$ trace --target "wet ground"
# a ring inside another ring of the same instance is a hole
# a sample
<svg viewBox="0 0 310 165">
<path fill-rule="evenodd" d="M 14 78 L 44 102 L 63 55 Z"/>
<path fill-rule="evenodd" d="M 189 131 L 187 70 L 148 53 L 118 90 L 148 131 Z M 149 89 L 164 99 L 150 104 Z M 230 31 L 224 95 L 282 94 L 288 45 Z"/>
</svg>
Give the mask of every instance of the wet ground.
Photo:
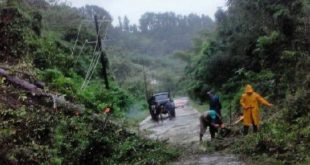
<svg viewBox="0 0 310 165">
<path fill-rule="evenodd" d="M 203 146 L 199 142 L 199 119 L 200 113 L 190 106 L 188 98 L 184 97 L 175 100 L 176 107 L 176 118 L 169 120 L 167 116 L 163 121 L 156 122 L 152 121 L 150 116 L 141 122 L 139 126 L 140 132 L 147 137 L 153 139 L 165 140 L 172 144 L 183 146 L 187 147 L 189 151 L 189 155 L 185 158 L 181 158 L 180 162 L 176 162 L 173 164 L 195 164 L 218 165 L 241 165 L 245 164 L 237 159 L 234 155 L 229 155 L 217 153 L 213 154 L 194 154 L 199 151 L 204 150 Z M 206 133 L 203 140 L 206 141 L 210 141 L 210 134 Z"/>
</svg>

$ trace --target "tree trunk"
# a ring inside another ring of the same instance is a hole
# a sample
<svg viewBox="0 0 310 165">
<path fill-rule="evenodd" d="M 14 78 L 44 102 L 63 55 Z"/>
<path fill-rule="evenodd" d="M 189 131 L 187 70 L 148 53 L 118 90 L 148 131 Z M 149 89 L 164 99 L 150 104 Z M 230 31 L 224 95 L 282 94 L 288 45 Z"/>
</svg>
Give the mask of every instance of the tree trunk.
<svg viewBox="0 0 310 165">
<path fill-rule="evenodd" d="M 0 68 L 0 75 L 1 77 L 5 77 L 8 82 L 16 86 L 25 90 L 30 93 L 34 96 L 43 97 L 47 97 L 53 99 L 51 100 L 53 103 L 53 108 L 56 109 L 59 107 L 64 108 L 68 113 L 75 114 L 80 114 L 84 112 L 85 110 L 85 108 L 81 105 L 77 105 L 70 102 L 66 101 L 63 97 L 55 95 L 56 94 L 47 93 L 41 89 L 37 87 L 37 86 L 15 76 L 10 75 L 7 71 L 2 68 Z"/>
</svg>

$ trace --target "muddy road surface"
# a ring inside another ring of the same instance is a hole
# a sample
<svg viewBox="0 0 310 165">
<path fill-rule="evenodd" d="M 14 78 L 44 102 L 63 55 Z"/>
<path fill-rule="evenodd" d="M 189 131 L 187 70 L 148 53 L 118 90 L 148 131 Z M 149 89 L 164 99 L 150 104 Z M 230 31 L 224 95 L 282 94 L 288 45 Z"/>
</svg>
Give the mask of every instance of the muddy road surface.
<svg viewBox="0 0 310 165">
<path fill-rule="evenodd" d="M 172 164 L 195 164 L 218 165 L 242 165 L 246 164 L 240 161 L 233 155 L 229 155 L 217 153 L 211 154 L 197 154 L 203 150 L 204 150 L 202 145 L 200 145 L 199 140 L 199 119 L 200 113 L 193 108 L 189 103 L 188 98 L 184 97 L 175 100 L 176 110 L 176 118 L 170 120 L 167 115 L 162 121 L 153 122 L 150 116 L 141 122 L 139 126 L 140 133 L 148 138 L 162 140 L 167 141 L 172 144 L 182 146 L 187 148 L 188 152 L 187 156 L 179 159 L 181 160 Z M 210 135 L 207 130 L 207 132 L 202 140 L 206 141 L 210 141 Z"/>
</svg>

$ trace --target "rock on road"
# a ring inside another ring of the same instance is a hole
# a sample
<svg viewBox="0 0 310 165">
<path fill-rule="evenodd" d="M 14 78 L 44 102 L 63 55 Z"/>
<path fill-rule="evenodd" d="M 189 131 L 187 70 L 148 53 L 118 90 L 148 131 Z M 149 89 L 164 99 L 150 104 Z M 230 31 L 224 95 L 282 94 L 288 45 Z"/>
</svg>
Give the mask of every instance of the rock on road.
<svg viewBox="0 0 310 165">
<path fill-rule="evenodd" d="M 190 145 L 198 148 L 199 144 L 199 119 L 200 113 L 190 106 L 188 98 L 184 97 L 175 100 L 176 110 L 176 118 L 170 120 L 166 118 L 162 121 L 156 122 L 152 121 L 150 116 L 141 122 L 139 126 L 139 130 L 147 137 L 153 139 L 163 140 L 167 140 L 170 144 L 185 145 Z M 174 163 L 177 164 L 189 164 L 224 165 L 239 165 L 244 163 L 239 161 L 232 155 L 213 154 L 209 155 L 197 155 L 190 159 L 183 161 Z M 210 136 L 208 132 L 204 136 L 204 140 L 210 140 Z"/>
</svg>

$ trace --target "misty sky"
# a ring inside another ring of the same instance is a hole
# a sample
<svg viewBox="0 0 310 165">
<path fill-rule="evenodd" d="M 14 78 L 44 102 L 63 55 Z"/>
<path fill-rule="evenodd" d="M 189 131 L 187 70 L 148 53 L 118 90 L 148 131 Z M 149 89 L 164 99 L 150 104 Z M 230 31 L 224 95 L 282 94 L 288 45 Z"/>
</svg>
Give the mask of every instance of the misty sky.
<svg viewBox="0 0 310 165">
<path fill-rule="evenodd" d="M 163 12 L 172 11 L 178 14 L 182 14 L 184 15 L 192 13 L 208 15 L 212 18 L 214 18 L 214 14 L 218 7 L 224 7 L 226 0 L 62 0 L 68 2 L 75 7 L 79 7 L 83 6 L 87 4 L 92 4 L 100 6 L 107 10 L 112 16 L 114 20 L 113 24 L 116 24 L 117 16 L 122 16 L 122 17 L 126 15 L 129 19 L 131 23 L 135 23 L 137 24 L 140 17 L 143 13 L 148 12 Z"/>
</svg>

